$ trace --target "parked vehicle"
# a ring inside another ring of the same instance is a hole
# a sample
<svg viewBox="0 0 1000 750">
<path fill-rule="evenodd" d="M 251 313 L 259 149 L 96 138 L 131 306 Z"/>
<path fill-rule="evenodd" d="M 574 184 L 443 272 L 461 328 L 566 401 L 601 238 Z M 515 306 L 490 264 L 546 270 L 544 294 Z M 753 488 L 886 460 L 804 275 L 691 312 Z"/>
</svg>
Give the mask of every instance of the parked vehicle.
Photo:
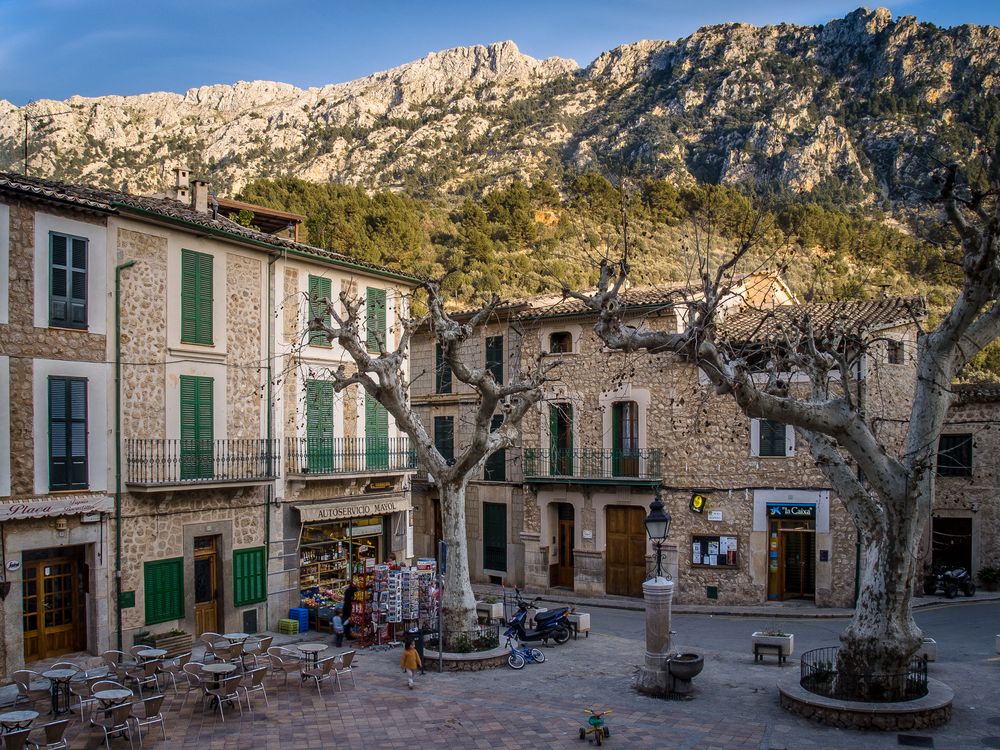
<svg viewBox="0 0 1000 750">
<path fill-rule="evenodd" d="M 562 644 L 568 641 L 571 635 L 571 627 L 567 617 L 569 608 L 563 608 L 538 614 L 535 618 L 535 627 L 530 629 L 526 627 L 527 616 L 530 609 L 537 607 L 538 598 L 529 602 L 521 597 L 519 590 L 515 589 L 516 595 L 515 602 L 518 610 L 508 623 L 519 641 L 524 642 L 534 642 L 541 641 L 547 643 L 550 638 L 557 644 Z"/>
<path fill-rule="evenodd" d="M 584 709 L 584 713 L 588 714 L 588 726 L 579 728 L 579 736 L 580 740 L 587 739 L 588 735 L 593 735 L 592 739 L 598 745 L 602 745 L 605 738 L 610 737 L 610 729 L 606 726 L 604 717 L 611 713 L 611 710 L 601 712 L 591 709 Z"/>
<path fill-rule="evenodd" d="M 544 654 L 537 648 L 528 648 L 522 645 L 519 649 L 516 645 L 516 635 L 513 628 L 509 628 L 505 633 L 507 639 L 506 646 L 512 651 L 508 657 L 508 663 L 511 668 L 516 669 L 521 669 L 529 662 L 542 663 L 546 660 Z"/>
<path fill-rule="evenodd" d="M 976 586 L 970 573 L 964 567 L 956 567 L 942 566 L 932 573 L 925 575 L 924 582 L 924 593 L 929 594 L 934 594 L 940 589 L 946 598 L 954 598 L 960 589 L 968 597 L 973 597 L 976 591 Z"/>
</svg>

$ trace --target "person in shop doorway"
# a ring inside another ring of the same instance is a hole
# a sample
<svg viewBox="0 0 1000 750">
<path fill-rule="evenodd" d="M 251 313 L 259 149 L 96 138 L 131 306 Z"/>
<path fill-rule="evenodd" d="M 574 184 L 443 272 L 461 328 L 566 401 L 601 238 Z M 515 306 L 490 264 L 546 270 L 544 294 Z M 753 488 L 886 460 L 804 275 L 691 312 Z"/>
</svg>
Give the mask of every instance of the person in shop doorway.
<svg viewBox="0 0 1000 750">
<path fill-rule="evenodd" d="M 408 687 L 412 690 L 414 687 L 414 677 L 417 669 L 422 667 L 422 663 L 413 640 L 407 640 L 402 654 L 400 663 L 403 670 L 407 675 Z"/>
<path fill-rule="evenodd" d="M 350 620 L 353 608 L 353 602 L 357 589 L 353 578 L 344 589 L 343 610 L 343 617 L 344 637 L 348 639 L 352 639 L 351 624 Z"/>
<path fill-rule="evenodd" d="M 332 625 L 335 638 L 335 647 L 341 647 L 344 639 L 345 629 L 344 620 L 342 616 L 342 608 L 338 605 L 334 610 L 334 616 L 332 620 Z"/>
</svg>

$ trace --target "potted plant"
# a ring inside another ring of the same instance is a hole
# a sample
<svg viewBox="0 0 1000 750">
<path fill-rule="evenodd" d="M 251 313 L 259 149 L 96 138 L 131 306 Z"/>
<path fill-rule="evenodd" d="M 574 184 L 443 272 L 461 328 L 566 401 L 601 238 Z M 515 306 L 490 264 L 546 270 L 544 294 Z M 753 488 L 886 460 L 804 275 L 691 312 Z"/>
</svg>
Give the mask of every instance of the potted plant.
<svg viewBox="0 0 1000 750">
<path fill-rule="evenodd" d="M 789 656 L 793 653 L 794 645 L 794 635 L 786 633 L 779 628 L 773 628 L 760 631 L 755 631 L 752 635 L 752 646 L 756 657 L 758 653 L 757 645 L 765 646 L 769 650 L 774 649 L 778 649 L 779 661 Z"/>
<path fill-rule="evenodd" d="M 155 633 L 148 636 L 147 640 L 153 647 L 167 650 L 166 658 L 173 657 L 191 651 L 193 646 L 193 636 L 185 631 L 176 628 L 164 633 Z"/>
<path fill-rule="evenodd" d="M 980 584 L 984 590 L 991 591 L 995 591 L 1000 590 L 1000 567 L 983 567 L 978 573 L 978 577 Z"/>
</svg>

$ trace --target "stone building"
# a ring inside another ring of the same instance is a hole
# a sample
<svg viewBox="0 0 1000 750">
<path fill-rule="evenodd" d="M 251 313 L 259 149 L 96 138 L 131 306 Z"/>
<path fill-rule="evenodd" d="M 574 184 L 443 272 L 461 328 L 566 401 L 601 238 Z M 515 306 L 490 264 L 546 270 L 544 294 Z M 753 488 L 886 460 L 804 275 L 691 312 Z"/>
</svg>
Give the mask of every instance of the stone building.
<svg viewBox="0 0 1000 750">
<path fill-rule="evenodd" d="M 1000 453 L 1000 384 L 968 384 L 955 386 L 955 399 L 942 430 L 939 445 L 934 507 L 923 548 L 925 562 L 928 568 L 961 566 L 975 574 L 984 567 L 1000 567 L 1000 551 L 996 545 L 1000 534 L 1000 486 L 998 482 L 998 457 Z"/>
<path fill-rule="evenodd" d="M 471 345 L 470 357 L 488 360 L 486 338 L 505 332 L 506 363 L 530 363 L 538 357 L 557 357 L 563 362 L 546 401 L 524 418 L 521 451 L 509 451 L 505 483 L 473 482 L 467 495 L 471 562 L 474 580 L 504 580 L 542 589 L 562 586 L 584 594 L 640 595 L 653 552 L 642 522 L 658 487 L 675 521 L 663 553 L 675 580 L 677 601 L 689 603 L 749 603 L 793 597 L 809 598 L 824 606 L 847 606 L 853 601 L 856 541 L 853 525 L 805 450 L 796 450 L 796 434 L 790 427 L 744 417 L 731 398 L 715 396 L 697 368 L 671 355 L 630 355 L 606 350 L 593 332 L 593 317 L 579 302 L 540 298 L 503 308 L 504 320 Z M 881 434 L 892 443 L 893 418 L 908 407 L 917 302 L 895 298 L 827 305 L 798 305 L 778 278 L 761 275 L 747 277 L 726 302 L 723 333 L 736 338 L 757 336 L 783 314 L 809 313 L 818 319 L 835 315 L 864 330 L 873 341 L 859 373 L 852 373 L 852 388 L 866 399 L 868 413 L 884 418 Z M 679 301 L 692 291 L 677 285 L 627 291 L 629 314 L 652 328 L 680 331 Z M 414 400 L 426 413 L 427 424 L 461 441 L 462 410 L 473 406 L 468 394 L 443 390 L 438 374 L 432 394 L 414 378 Z M 428 507 L 417 522 L 419 539 L 429 543 L 435 535 L 433 487 L 415 503 Z M 414 351 L 414 371 L 435 372 L 433 345 L 424 340 Z M 506 540 L 507 569 L 487 567 L 488 551 Z"/>
<path fill-rule="evenodd" d="M 0 623 L 0 673 L 5 675 L 31 661 L 72 651 L 103 649 L 109 644 L 108 573 L 111 562 L 107 514 L 113 507 L 107 436 L 113 372 L 108 363 L 110 311 L 106 291 L 110 272 L 105 260 L 109 212 L 106 206 L 0 174 L 0 507 Z"/>
</svg>

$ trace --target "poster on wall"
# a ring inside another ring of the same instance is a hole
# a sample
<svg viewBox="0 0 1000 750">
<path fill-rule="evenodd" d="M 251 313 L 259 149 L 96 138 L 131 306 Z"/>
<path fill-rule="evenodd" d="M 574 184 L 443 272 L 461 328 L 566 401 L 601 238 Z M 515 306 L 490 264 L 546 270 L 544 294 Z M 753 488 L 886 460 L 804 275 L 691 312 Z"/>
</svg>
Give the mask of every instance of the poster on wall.
<svg viewBox="0 0 1000 750">
<path fill-rule="evenodd" d="M 737 568 L 739 563 L 738 556 L 738 538 L 734 535 L 693 535 L 692 540 L 692 564 L 694 565 L 724 568 Z"/>
<path fill-rule="evenodd" d="M 694 564 L 702 564 L 701 543 L 697 541 L 692 544 L 693 554 L 692 560 Z"/>
</svg>

